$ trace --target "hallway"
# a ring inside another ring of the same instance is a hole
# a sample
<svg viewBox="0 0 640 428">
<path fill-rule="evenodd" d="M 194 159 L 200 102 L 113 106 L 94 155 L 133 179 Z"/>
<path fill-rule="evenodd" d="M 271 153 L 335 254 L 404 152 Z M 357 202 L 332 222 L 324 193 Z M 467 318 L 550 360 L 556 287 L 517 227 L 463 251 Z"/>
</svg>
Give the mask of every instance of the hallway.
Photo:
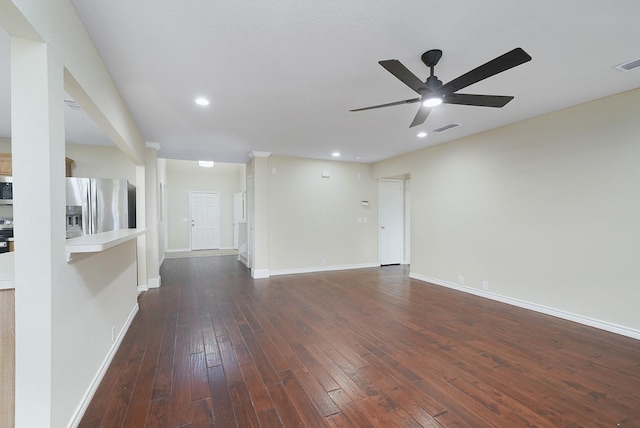
<svg viewBox="0 0 640 428">
<path fill-rule="evenodd" d="M 81 427 L 279 427 L 363 426 L 396 427 L 499 426 L 509 427 L 640 426 L 640 341 L 414 280 L 408 279 L 408 266 L 399 266 L 283 276 L 254 281 L 234 256 L 169 259 L 162 264 L 162 287 L 140 295 L 140 310 L 82 420 Z"/>
</svg>

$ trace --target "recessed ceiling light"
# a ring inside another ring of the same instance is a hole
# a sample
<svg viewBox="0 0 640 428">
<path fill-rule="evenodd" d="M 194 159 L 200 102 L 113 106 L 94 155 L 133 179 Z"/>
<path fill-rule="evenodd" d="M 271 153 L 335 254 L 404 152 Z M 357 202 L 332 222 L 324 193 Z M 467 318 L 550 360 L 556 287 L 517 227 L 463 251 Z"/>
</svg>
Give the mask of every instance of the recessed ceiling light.
<svg viewBox="0 0 640 428">
<path fill-rule="evenodd" d="M 212 161 L 198 161 L 199 166 L 204 167 L 206 167 L 210 168 L 214 166 L 214 162 Z"/>
<path fill-rule="evenodd" d="M 432 97 L 425 100 L 424 100 L 422 104 L 426 107 L 434 107 L 440 105 L 442 102 L 442 98 L 438 97 Z"/>
<path fill-rule="evenodd" d="M 424 138 L 428 135 L 427 132 L 421 132 L 417 134 L 417 137 L 422 138 Z"/>
<path fill-rule="evenodd" d="M 340 153 L 338 152 L 333 152 L 332 155 L 334 157 L 339 157 L 340 155 Z"/>
<path fill-rule="evenodd" d="M 203 97 L 200 97 L 195 99 L 196 104 L 197 104 L 201 106 L 208 106 L 210 103 L 211 102 L 207 99 Z"/>
</svg>

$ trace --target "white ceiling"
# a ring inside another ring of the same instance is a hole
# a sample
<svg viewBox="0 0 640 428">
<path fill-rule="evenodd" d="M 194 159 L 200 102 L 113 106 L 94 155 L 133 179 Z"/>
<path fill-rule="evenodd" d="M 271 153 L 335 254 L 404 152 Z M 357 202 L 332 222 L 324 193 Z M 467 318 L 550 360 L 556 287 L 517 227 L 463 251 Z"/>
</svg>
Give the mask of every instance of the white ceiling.
<svg viewBox="0 0 640 428">
<path fill-rule="evenodd" d="M 160 143 L 159 157 L 182 159 L 207 159 L 224 162 L 245 162 L 253 149 L 286 155 L 330 160 L 332 151 L 340 151 L 342 160 L 372 162 L 526 119 L 605 96 L 640 87 L 640 68 L 624 73 L 613 69 L 614 65 L 640 58 L 640 2 L 636 0 L 540 0 L 533 2 L 497 0 L 486 1 L 468 0 L 278 0 L 228 1 L 196 0 L 72 0 L 146 141 Z M 384 59 L 398 59 L 423 80 L 429 71 L 420 60 L 421 53 L 437 47 L 445 52 L 435 72 L 444 83 L 518 46 L 533 56 L 531 61 L 464 89 L 465 93 L 515 95 L 515 99 L 502 109 L 449 105 L 436 107 L 423 126 L 408 129 L 419 105 L 414 104 L 354 113 L 349 109 L 413 98 L 416 94 L 376 63 Z M 67 115 L 67 140 L 76 143 L 106 144 L 108 139 L 82 113 L 69 111 Z M 9 136 L 8 43 L 6 33 L 0 34 L 0 136 Z M 208 96 L 213 104 L 203 109 L 192 102 L 196 96 Z M 431 130 L 455 122 L 462 126 L 438 135 Z M 426 139 L 415 138 L 421 129 L 430 133 Z"/>
</svg>

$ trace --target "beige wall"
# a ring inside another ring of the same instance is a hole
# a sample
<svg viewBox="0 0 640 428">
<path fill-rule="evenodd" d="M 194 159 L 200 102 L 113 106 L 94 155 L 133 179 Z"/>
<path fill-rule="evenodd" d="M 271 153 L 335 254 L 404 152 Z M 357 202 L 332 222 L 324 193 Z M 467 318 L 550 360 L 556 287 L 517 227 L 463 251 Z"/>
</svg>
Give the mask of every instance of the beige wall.
<svg viewBox="0 0 640 428">
<path fill-rule="evenodd" d="M 83 145 L 78 144 L 66 144 L 66 157 L 70 158 L 74 160 L 72 171 L 73 176 L 78 177 L 107 178 L 116 178 L 125 179 L 134 184 L 136 183 L 136 171 L 135 164 L 126 157 L 123 152 L 115 146 Z"/>
<path fill-rule="evenodd" d="M 167 206 L 167 227 L 168 231 L 167 244 L 169 250 L 188 249 L 190 245 L 189 240 L 189 223 L 182 220 L 189 217 L 189 191 L 207 191 L 220 193 L 221 217 L 221 248 L 229 248 L 233 247 L 233 194 L 245 190 L 240 176 L 244 174 L 245 164 L 215 163 L 213 168 L 199 167 L 196 161 L 173 160 L 166 160 Z"/>
<path fill-rule="evenodd" d="M 0 137 L 0 153 L 10 153 L 11 151 L 11 140 L 8 138 Z"/>
<path fill-rule="evenodd" d="M 378 193 L 377 181 L 371 177 L 371 166 L 367 164 L 271 156 L 269 160 L 269 269 L 272 275 L 282 271 L 306 269 L 323 269 L 323 259 L 326 267 L 374 264 L 378 262 Z M 371 202 L 367 209 L 360 205 L 363 199 Z M 357 217 L 367 217 L 367 223 L 357 223 Z M 321 178 L 323 170 L 330 173 L 330 178 Z"/>
<path fill-rule="evenodd" d="M 109 178 L 117 178 L 126 179 L 135 185 L 136 172 L 135 165 L 120 149 L 115 146 L 89 145 L 74 144 L 67 143 L 65 147 L 65 156 L 74 160 L 72 171 L 73 176 L 78 177 Z M 11 153 L 11 140 L 8 138 L 0 138 L 0 153 Z"/>
<path fill-rule="evenodd" d="M 640 288 L 636 273 L 640 252 L 640 169 L 637 164 L 640 157 L 640 90 L 635 90 L 375 164 L 373 170 L 376 177 L 412 173 L 411 275 L 457 285 L 459 274 L 464 276 L 465 287 L 481 291 L 483 281 L 490 282 L 487 292 L 626 328 L 640 330 L 638 311 Z"/>
<path fill-rule="evenodd" d="M 121 150 L 114 146 L 66 144 L 65 148 L 66 152 L 66 157 L 73 159 L 72 174 L 76 177 L 111 178 L 119 178 L 126 179 L 135 185 L 136 181 L 136 173 L 135 164 L 125 156 Z M 0 153 L 11 153 L 11 140 L 7 138 L 0 138 Z M 10 217 L 12 214 L 12 207 L 0 206 L 0 217 Z"/>
</svg>

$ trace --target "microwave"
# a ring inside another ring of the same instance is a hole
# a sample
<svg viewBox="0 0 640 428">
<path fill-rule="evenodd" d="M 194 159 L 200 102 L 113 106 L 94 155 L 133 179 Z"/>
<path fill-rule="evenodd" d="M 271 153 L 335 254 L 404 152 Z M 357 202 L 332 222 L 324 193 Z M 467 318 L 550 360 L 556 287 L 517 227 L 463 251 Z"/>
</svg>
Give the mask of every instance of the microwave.
<svg viewBox="0 0 640 428">
<path fill-rule="evenodd" d="M 0 176 L 0 205 L 13 205 L 13 192 L 12 177 L 4 176 Z"/>
</svg>

